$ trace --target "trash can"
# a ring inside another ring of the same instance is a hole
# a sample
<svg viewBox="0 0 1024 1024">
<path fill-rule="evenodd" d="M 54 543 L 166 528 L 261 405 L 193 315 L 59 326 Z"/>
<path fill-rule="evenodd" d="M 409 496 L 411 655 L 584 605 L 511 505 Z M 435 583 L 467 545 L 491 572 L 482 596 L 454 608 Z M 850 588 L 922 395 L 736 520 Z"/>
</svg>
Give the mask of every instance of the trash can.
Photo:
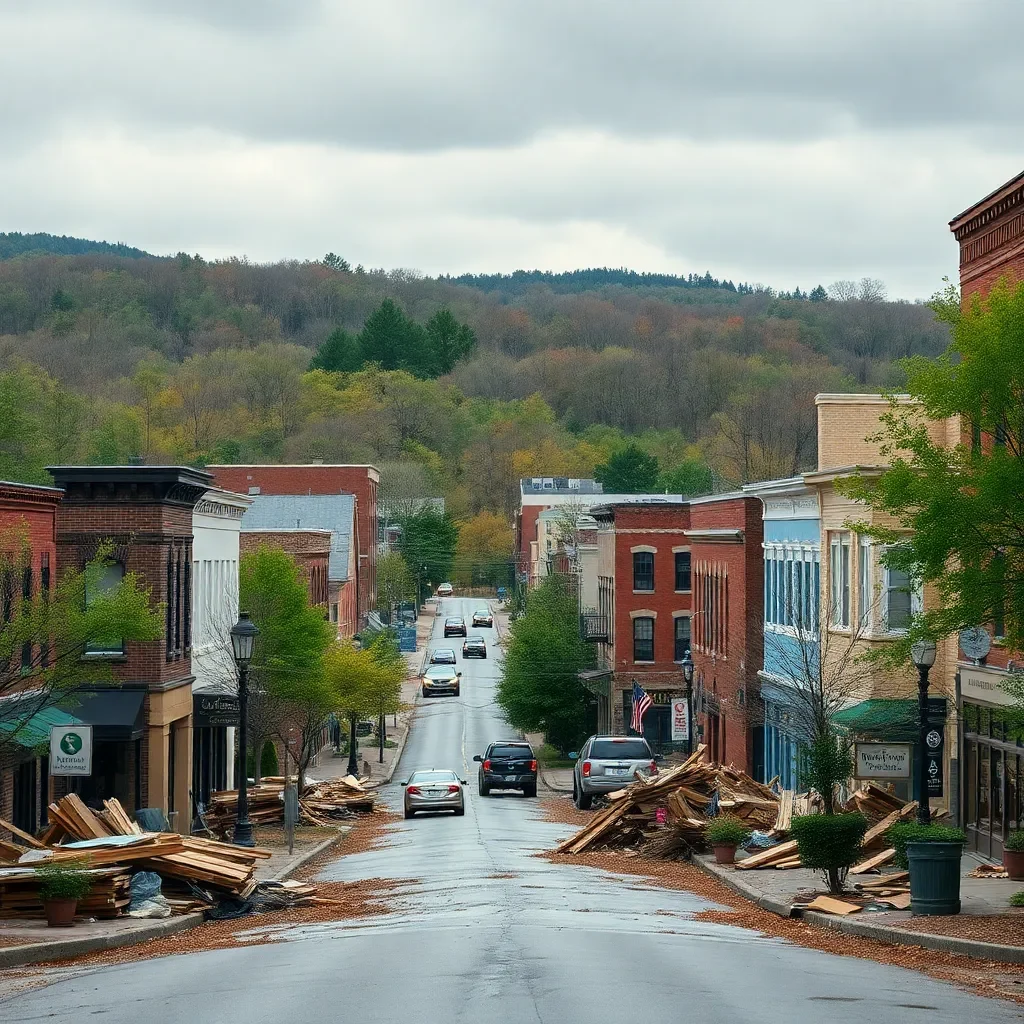
<svg viewBox="0 0 1024 1024">
<path fill-rule="evenodd" d="M 957 914 L 961 911 L 960 888 L 960 875 L 963 844 L 950 842 L 910 842 L 906 847 L 909 866 L 912 914 L 916 916 Z"/>
</svg>

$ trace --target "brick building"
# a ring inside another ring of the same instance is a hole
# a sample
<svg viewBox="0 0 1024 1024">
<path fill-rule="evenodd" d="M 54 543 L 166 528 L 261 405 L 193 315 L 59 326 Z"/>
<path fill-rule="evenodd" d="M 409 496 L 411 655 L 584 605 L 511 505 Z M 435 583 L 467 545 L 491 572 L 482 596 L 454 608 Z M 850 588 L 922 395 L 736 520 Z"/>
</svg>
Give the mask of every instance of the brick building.
<svg viewBox="0 0 1024 1024">
<path fill-rule="evenodd" d="M 615 732 L 628 731 L 632 709 L 632 682 L 636 680 L 655 701 L 644 721 L 644 734 L 656 750 L 664 751 L 684 746 L 684 738 L 671 739 L 670 699 L 682 693 L 683 685 L 680 663 L 690 646 L 691 587 L 691 551 L 686 532 L 690 524 L 690 507 L 685 503 L 625 502 L 591 507 L 590 514 L 596 523 L 597 620 L 605 624 L 603 633 L 591 633 L 589 638 L 599 643 L 598 658 L 604 677 L 590 676 L 587 681 L 592 690 L 602 687 L 608 707 L 608 728 Z"/>
<path fill-rule="evenodd" d="M 0 481 L 0 615 L 7 621 L 11 615 L 11 603 L 20 596 L 29 597 L 48 590 L 56 581 L 56 509 L 62 495 L 59 489 Z M 26 734 L 26 745 L 6 744 L 0 750 L 0 817 L 25 831 L 33 832 L 45 819 L 45 811 L 48 801 L 48 758 L 35 756 L 34 744 L 46 738 L 37 732 Z M 36 648 L 22 650 L 20 657 L 23 667 L 38 665 L 43 652 Z M 3 701 L 0 701 L 0 724 L 3 720 Z"/>
<path fill-rule="evenodd" d="M 240 540 L 240 550 L 242 555 L 257 551 L 261 546 L 279 549 L 289 554 L 297 564 L 302 578 L 307 584 L 310 603 L 322 607 L 327 615 L 330 602 L 328 572 L 331 549 L 331 531 L 315 529 L 264 529 L 244 531 Z"/>
<path fill-rule="evenodd" d="M 57 560 L 60 566 L 82 568 L 105 542 L 112 544 L 111 582 L 133 572 L 165 607 L 162 635 L 155 641 L 109 644 L 86 652 L 75 718 L 93 726 L 93 775 L 87 778 L 52 780 L 51 793 L 56 797 L 73 788 L 88 802 L 116 796 L 130 812 L 139 807 L 158 807 L 170 814 L 175 828 L 187 833 L 191 824 L 190 784 L 192 777 L 192 639 L 193 509 L 210 487 L 211 474 L 193 468 L 170 466 L 62 466 L 49 469 L 64 494 L 56 515 Z M 88 661 L 108 662 L 121 685 L 88 687 Z"/>
<path fill-rule="evenodd" d="M 378 491 L 380 480 L 379 470 L 369 465 L 335 465 L 314 463 L 302 465 L 215 465 L 207 467 L 214 475 L 218 486 L 244 494 L 308 496 L 350 494 L 355 500 L 353 560 L 356 567 L 355 582 L 356 631 L 364 625 L 368 612 L 376 608 L 376 563 L 378 551 Z"/>
<path fill-rule="evenodd" d="M 693 594 L 692 655 L 695 666 L 695 724 L 698 736 L 707 746 L 710 760 L 734 764 L 755 775 L 761 775 L 763 720 L 758 675 L 763 660 L 763 583 L 764 579 L 762 505 L 759 499 L 740 493 L 694 498 L 689 505 L 689 527 L 684 533 L 692 555 Z"/>
</svg>

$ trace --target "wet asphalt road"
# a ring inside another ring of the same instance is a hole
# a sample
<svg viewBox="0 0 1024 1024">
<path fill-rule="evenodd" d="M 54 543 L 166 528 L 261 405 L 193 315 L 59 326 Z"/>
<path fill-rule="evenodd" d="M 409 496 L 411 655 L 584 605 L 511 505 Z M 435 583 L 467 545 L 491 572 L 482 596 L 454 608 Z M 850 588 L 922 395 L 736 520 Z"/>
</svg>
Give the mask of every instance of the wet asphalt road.
<svg viewBox="0 0 1024 1024">
<path fill-rule="evenodd" d="M 9 996 L 0 1003 L 3 1022 L 102 1020 L 110 1024 L 323 1021 L 496 1024 L 665 1024 L 691 1020 L 709 1024 L 818 1024 L 884 1024 L 984 1020 L 990 1024 L 1022 1019 L 1012 1004 L 977 997 L 913 972 L 821 953 L 734 928 L 692 920 L 692 914 L 710 905 L 695 896 L 649 886 L 639 879 L 549 863 L 532 855 L 568 833 L 567 827 L 543 822 L 535 802 L 515 793 L 479 798 L 472 759 L 489 741 L 510 736 L 493 701 L 497 667 L 494 657 L 462 664 L 460 640 L 446 643 L 439 637 L 444 614 L 470 615 L 479 601 L 444 600 L 433 646 L 456 646 L 463 675 L 460 698 L 435 698 L 421 705 L 396 780 L 418 767 L 452 767 L 468 780 L 466 817 L 438 814 L 396 824 L 387 847 L 338 859 L 321 876 L 333 880 L 377 877 L 405 880 L 387 917 L 280 929 L 280 943 L 146 961 L 84 972 L 52 973 L 53 983 L 40 990 Z M 396 784 L 387 795 L 398 809 L 402 793 Z M 493 631 L 482 630 L 494 655 Z"/>
</svg>

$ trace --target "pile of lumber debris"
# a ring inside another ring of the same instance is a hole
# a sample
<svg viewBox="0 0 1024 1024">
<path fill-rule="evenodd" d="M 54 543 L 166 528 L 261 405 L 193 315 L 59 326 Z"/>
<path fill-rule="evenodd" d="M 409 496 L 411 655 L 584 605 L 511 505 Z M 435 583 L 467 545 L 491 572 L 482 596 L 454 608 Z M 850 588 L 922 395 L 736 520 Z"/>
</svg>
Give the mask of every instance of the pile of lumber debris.
<svg viewBox="0 0 1024 1024">
<path fill-rule="evenodd" d="M 34 867 L 47 863 L 65 863 L 90 872 L 96 879 L 90 893 L 80 905 L 80 913 L 98 917 L 117 917 L 127 905 L 130 874 L 135 870 L 153 871 L 161 876 L 169 893 L 185 895 L 172 901 L 174 911 L 186 912 L 197 903 L 209 906 L 223 898 L 247 900 L 256 889 L 255 863 L 273 855 L 267 850 L 240 847 L 210 839 L 167 832 L 143 832 L 116 800 L 106 801 L 104 811 L 92 811 L 73 793 L 52 804 L 48 809 L 50 824 L 38 839 L 0 819 L 0 828 L 10 831 L 19 842 L 0 844 L 0 870 L 0 916 L 42 916 Z"/>
<path fill-rule="evenodd" d="M 808 894 L 807 899 L 794 903 L 795 908 L 801 911 L 816 911 L 841 916 L 853 914 L 869 907 L 876 910 L 909 910 L 911 901 L 908 872 L 898 872 L 867 883 L 858 883 L 852 891 L 844 892 L 841 897 Z"/>
<path fill-rule="evenodd" d="M 647 856 L 670 857 L 703 846 L 705 829 L 712 809 L 738 817 L 754 829 L 771 829 L 778 817 L 780 800 L 773 791 L 732 766 L 717 765 L 702 760 L 705 748 L 702 744 L 684 763 L 650 777 L 638 777 L 634 783 L 608 795 L 608 807 L 596 813 L 593 820 L 578 833 L 558 846 L 555 852 L 575 854 L 586 850 L 634 847 Z M 665 823 L 658 824 L 658 809 L 664 809 Z"/>
<path fill-rule="evenodd" d="M 320 782 L 308 782 L 304 784 L 299 795 L 300 818 L 303 823 L 318 826 L 329 824 L 326 819 L 334 817 L 348 817 L 355 812 L 373 812 L 377 795 L 364 787 L 367 780 L 348 775 L 343 778 Z M 248 789 L 249 817 L 253 825 L 283 822 L 285 777 L 268 777 L 261 779 L 260 785 Z M 225 837 L 231 832 L 237 817 L 238 791 L 231 790 L 212 793 L 205 821 L 214 834 Z M 294 785 L 297 781 L 293 776 L 289 781 Z"/>
</svg>

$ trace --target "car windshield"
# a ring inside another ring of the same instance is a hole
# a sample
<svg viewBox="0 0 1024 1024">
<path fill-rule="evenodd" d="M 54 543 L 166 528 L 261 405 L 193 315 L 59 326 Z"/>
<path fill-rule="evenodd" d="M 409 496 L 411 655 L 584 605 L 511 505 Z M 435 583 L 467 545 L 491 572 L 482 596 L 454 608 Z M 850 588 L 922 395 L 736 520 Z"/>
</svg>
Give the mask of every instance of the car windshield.
<svg viewBox="0 0 1024 1024">
<path fill-rule="evenodd" d="M 425 770 L 413 772 L 408 781 L 412 783 L 435 782 L 452 782 L 457 781 L 457 777 L 454 772 L 445 770 Z"/>
<path fill-rule="evenodd" d="M 456 657 L 454 650 L 448 649 L 439 649 L 434 652 L 433 657 L 434 660 L 440 662 L 454 662 Z"/>
<path fill-rule="evenodd" d="M 476 617 L 488 617 L 490 613 L 485 609 L 479 610 L 474 613 Z"/>
<path fill-rule="evenodd" d="M 495 745 L 491 750 L 490 756 L 494 758 L 521 758 L 532 757 L 532 750 L 529 746 L 505 744 L 506 745 Z"/>
<path fill-rule="evenodd" d="M 463 623 L 463 619 L 460 617 L 451 617 L 446 620 L 446 623 L 450 625 L 460 625 Z"/>
<path fill-rule="evenodd" d="M 607 738 L 595 740 L 592 745 L 589 756 L 594 759 L 609 759 L 642 760 L 650 759 L 651 753 L 645 740 L 638 738 L 628 738 L 616 739 Z"/>
<path fill-rule="evenodd" d="M 466 643 L 471 645 L 474 644 L 478 644 L 483 645 L 484 641 L 482 637 L 478 636 L 471 636 L 467 638 Z"/>
<path fill-rule="evenodd" d="M 452 669 L 440 667 L 432 667 L 426 671 L 425 676 L 429 678 L 437 678 L 446 680 L 452 678 L 454 673 Z"/>
</svg>

